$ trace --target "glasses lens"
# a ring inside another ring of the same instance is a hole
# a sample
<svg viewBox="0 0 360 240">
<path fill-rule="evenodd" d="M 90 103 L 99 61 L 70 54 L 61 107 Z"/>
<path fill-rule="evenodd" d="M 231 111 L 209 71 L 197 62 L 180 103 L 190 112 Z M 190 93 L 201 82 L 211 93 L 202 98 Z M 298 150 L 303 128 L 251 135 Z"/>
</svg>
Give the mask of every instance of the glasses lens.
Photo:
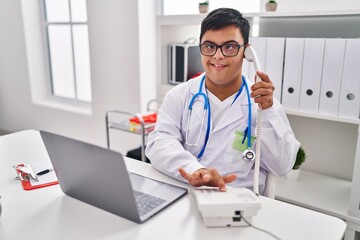
<svg viewBox="0 0 360 240">
<path fill-rule="evenodd" d="M 200 45 L 200 49 L 202 54 L 207 56 L 211 56 L 215 54 L 217 47 L 216 49 L 216 45 L 207 43 L 205 43 Z"/>
<path fill-rule="evenodd" d="M 239 46 L 234 44 L 224 44 L 226 45 L 222 45 L 221 49 L 224 56 L 235 56 L 237 55 L 239 50 Z"/>
<path fill-rule="evenodd" d="M 230 44 L 225 44 L 218 47 L 221 47 L 221 51 L 223 55 L 229 57 L 235 56 L 238 54 L 240 46 L 242 45 Z M 217 51 L 217 46 L 214 44 L 208 43 L 204 43 L 200 45 L 200 50 L 202 54 L 207 56 L 211 56 L 215 55 L 216 51 Z"/>
</svg>

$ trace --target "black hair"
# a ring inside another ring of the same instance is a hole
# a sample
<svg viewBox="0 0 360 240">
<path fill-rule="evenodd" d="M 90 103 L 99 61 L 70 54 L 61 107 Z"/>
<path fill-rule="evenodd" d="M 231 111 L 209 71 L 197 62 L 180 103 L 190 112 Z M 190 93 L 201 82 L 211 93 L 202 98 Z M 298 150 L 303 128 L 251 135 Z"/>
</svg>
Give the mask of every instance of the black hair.
<svg viewBox="0 0 360 240">
<path fill-rule="evenodd" d="M 220 8 L 212 11 L 204 18 L 201 25 L 200 42 L 201 43 L 202 38 L 205 33 L 209 30 L 219 30 L 232 25 L 236 26 L 240 31 L 244 39 L 244 45 L 248 44 L 249 40 L 250 25 L 247 19 L 245 19 L 239 11 L 231 8 Z"/>
</svg>

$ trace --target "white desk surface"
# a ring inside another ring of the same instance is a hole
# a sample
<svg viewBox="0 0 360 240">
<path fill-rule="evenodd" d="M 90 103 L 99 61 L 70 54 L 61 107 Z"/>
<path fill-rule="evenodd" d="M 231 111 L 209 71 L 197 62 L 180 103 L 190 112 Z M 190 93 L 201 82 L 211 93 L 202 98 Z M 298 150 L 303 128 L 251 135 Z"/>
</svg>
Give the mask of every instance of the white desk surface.
<svg viewBox="0 0 360 240">
<path fill-rule="evenodd" d="M 148 221 L 142 224 L 135 223 L 67 196 L 61 190 L 59 185 L 28 191 L 23 190 L 19 182 L 13 179 L 16 175 L 12 166 L 21 163 L 27 163 L 35 160 L 50 161 L 38 131 L 27 130 L 0 137 L 0 194 L 3 211 L 0 217 L 0 239 L 10 240 L 15 239 L 103 239 L 179 239 L 183 240 L 214 239 L 258 239 L 265 240 L 274 238 L 251 227 L 215 228 L 208 228 L 204 227 L 200 214 L 190 193 Z M 284 240 L 330 239 L 341 239 L 345 231 L 346 226 L 345 222 L 337 218 L 310 210 L 261 196 L 262 208 L 253 219 L 253 225 L 267 230 Z M 156 170 L 149 164 L 129 159 L 125 159 L 128 170 L 154 178 L 188 187 L 188 185 L 169 178 Z"/>
</svg>

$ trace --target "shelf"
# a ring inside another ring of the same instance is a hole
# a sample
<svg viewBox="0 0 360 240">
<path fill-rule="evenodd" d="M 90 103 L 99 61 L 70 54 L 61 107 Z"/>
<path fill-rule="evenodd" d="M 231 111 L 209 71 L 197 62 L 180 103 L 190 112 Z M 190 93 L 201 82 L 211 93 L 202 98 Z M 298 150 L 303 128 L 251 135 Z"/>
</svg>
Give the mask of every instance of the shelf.
<svg viewBox="0 0 360 240">
<path fill-rule="evenodd" d="M 336 116 L 328 115 L 317 113 L 310 113 L 297 111 L 293 110 L 289 110 L 285 109 L 286 114 L 296 116 L 306 117 L 311 118 L 325 120 L 338 122 L 345 123 L 360 125 L 360 119 L 342 117 Z M 176 85 L 172 85 L 167 83 L 168 84 L 162 84 L 158 87 L 158 91 L 159 95 L 163 96 L 165 95 L 167 91 L 171 90 Z"/>
<path fill-rule="evenodd" d="M 244 13 L 245 18 L 246 17 L 260 17 L 264 18 L 269 17 L 267 18 L 278 17 L 285 17 L 283 18 L 292 17 L 330 17 L 343 16 L 360 15 L 360 9 L 349 9 L 347 10 L 342 10 L 322 11 L 316 11 L 296 12 L 269 12 L 249 13 Z"/>
<path fill-rule="evenodd" d="M 242 15 L 246 18 L 252 18 L 256 17 L 261 18 L 277 18 L 300 17 L 328 17 L 345 16 L 360 15 L 360 9 L 348 9 L 350 10 L 332 11 L 318 11 L 296 12 L 265 12 L 249 13 L 245 13 Z M 190 15 L 157 15 L 157 26 L 167 26 L 188 25 L 200 25 L 202 20 L 206 17 L 207 14 L 194 14 Z"/>
<path fill-rule="evenodd" d="M 120 130 L 132 133 L 141 134 L 142 134 L 142 128 L 140 124 L 136 125 L 130 125 L 129 121 L 116 122 L 110 121 L 109 120 L 108 126 L 109 128 L 114 129 Z M 153 124 L 145 124 L 144 129 L 144 134 L 147 135 L 154 130 L 155 126 L 155 123 L 151 123 Z"/>
<path fill-rule="evenodd" d="M 317 113 L 311 113 L 303 112 L 292 110 L 285 110 L 286 114 L 296 116 L 306 117 L 311 118 L 325 120 L 338 122 L 345 123 L 360 125 L 360 119 L 350 118 L 335 116 L 328 115 Z M 165 95 L 167 91 L 171 90 L 176 85 L 172 85 L 167 83 L 168 84 L 162 84 L 158 87 L 158 91 L 159 95 L 163 96 Z"/>
<path fill-rule="evenodd" d="M 309 172 L 301 169 L 298 179 L 294 181 L 287 180 L 286 177 L 278 177 L 276 184 L 276 199 L 290 203 L 338 217 L 345 220 L 350 220 L 347 213 L 348 209 L 352 182 Z"/>
<path fill-rule="evenodd" d="M 202 20 L 205 18 L 206 14 L 197 14 L 195 15 L 158 15 L 156 19 L 156 24 L 159 26 L 173 26 L 192 25 L 200 25 Z"/>
<path fill-rule="evenodd" d="M 350 118 L 335 116 L 327 115 L 316 113 L 309 113 L 292 110 L 285 110 L 286 113 L 290 115 L 305 117 L 317 119 L 332 121 L 347 123 L 360 125 L 360 119 Z"/>
</svg>

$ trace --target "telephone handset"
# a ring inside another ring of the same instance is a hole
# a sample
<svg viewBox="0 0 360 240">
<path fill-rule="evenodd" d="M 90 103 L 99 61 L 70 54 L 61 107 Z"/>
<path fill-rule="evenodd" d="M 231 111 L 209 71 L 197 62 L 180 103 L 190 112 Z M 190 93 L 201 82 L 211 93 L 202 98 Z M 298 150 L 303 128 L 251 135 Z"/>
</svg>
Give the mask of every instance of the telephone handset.
<svg viewBox="0 0 360 240">
<path fill-rule="evenodd" d="M 259 179 L 260 157 L 261 140 L 262 118 L 262 113 L 261 104 L 259 104 L 258 113 L 257 111 L 256 128 L 256 134 L 255 132 L 256 138 L 255 158 L 254 177 L 253 190 L 255 194 L 259 195 Z M 250 44 L 247 44 L 244 53 L 245 57 L 249 62 L 253 62 L 254 67 L 256 72 L 257 71 L 261 71 L 261 65 L 255 50 L 254 49 Z M 256 83 L 261 81 L 261 79 L 256 73 L 255 75 L 255 81 Z"/>
<path fill-rule="evenodd" d="M 245 57 L 249 62 L 253 62 L 254 64 L 255 71 L 262 71 L 261 65 L 255 50 L 254 49 L 250 44 L 247 44 L 244 53 Z M 255 82 L 257 82 L 261 81 L 261 80 L 256 74 L 256 77 Z"/>
</svg>

